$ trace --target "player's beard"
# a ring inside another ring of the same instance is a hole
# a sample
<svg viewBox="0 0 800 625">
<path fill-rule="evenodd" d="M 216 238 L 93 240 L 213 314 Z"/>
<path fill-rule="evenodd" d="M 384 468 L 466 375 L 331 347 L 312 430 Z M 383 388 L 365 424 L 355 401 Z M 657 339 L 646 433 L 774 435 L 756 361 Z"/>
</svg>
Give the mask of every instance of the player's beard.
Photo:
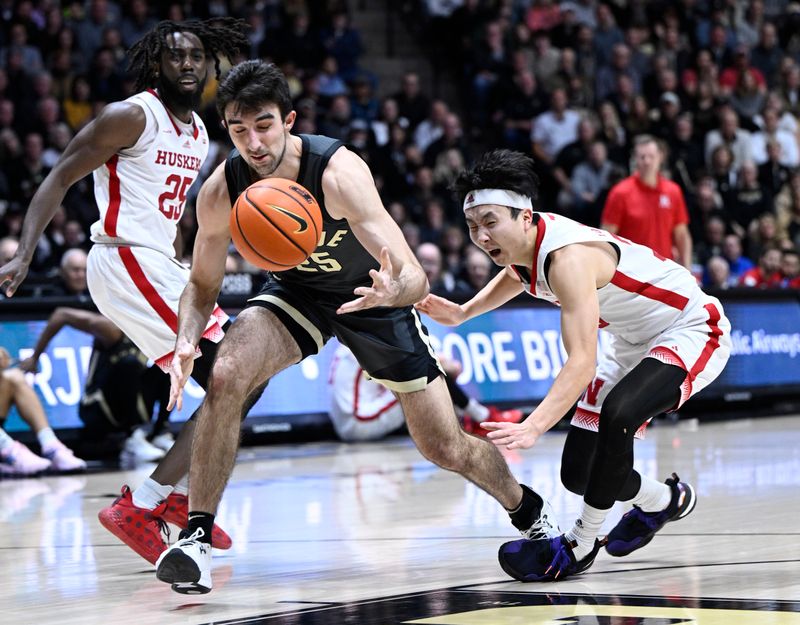
<svg viewBox="0 0 800 625">
<path fill-rule="evenodd" d="M 286 137 L 284 134 L 284 142 L 280 154 L 275 157 L 271 165 L 266 165 L 254 168 L 261 178 L 265 178 L 271 176 L 278 168 L 282 162 L 285 154 L 287 145 Z"/>
<path fill-rule="evenodd" d="M 164 102 L 177 108 L 193 111 L 197 111 L 199 108 L 204 88 L 206 83 L 206 79 L 201 80 L 197 83 L 197 87 L 194 92 L 187 92 L 181 91 L 178 85 L 167 80 L 160 74 L 157 80 L 157 88 Z"/>
</svg>

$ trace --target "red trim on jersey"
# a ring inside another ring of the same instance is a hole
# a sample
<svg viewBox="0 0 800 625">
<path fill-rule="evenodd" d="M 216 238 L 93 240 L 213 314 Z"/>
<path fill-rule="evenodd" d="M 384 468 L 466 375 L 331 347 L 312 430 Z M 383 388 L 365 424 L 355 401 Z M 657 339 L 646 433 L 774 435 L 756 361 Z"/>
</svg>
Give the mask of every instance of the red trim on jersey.
<svg viewBox="0 0 800 625">
<path fill-rule="evenodd" d="M 718 325 L 722 315 L 714 304 L 710 303 L 703 306 L 710 315 L 707 323 L 709 327 L 709 338 L 700 356 L 689 372 L 692 381 L 703 371 L 714 352 L 720 347 L 719 339 L 724 333 Z"/>
<path fill-rule="evenodd" d="M 169 110 L 157 92 L 153 88 L 148 88 L 147 92 L 154 96 L 163 106 L 178 136 L 182 135 L 182 131 L 175 121 L 175 117 Z M 199 129 L 195 121 L 194 113 L 192 113 L 192 121 L 193 131 L 192 135 L 195 140 L 199 134 Z"/>
<path fill-rule="evenodd" d="M 599 431 L 599 422 L 601 413 L 578 407 L 575 412 L 571 420 L 571 425 L 592 431 Z M 647 421 L 640 426 L 635 433 L 634 438 L 640 439 L 644 438 L 644 434 L 647 426 L 651 420 Z"/>
<path fill-rule="evenodd" d="M 544 219 L 541 216 L 537 224 L 537 231 L 533 254 L 530 290 L 533 295 L 537 294 L 536 285 L 538 281 L 538 258 L 541 244 L 545 235 L 546 228 Z"/>
<path fill-rule="evenodd" d="M 117 172 L 118 154 L 114 154 L 105 164 L 109 172 L 109 202 L 104 222 L 104 230 L 107 235 L 113 237 L 117 237 L 117 223 L 121 201 L 120 184 L 120 180 Z"/>
<path fill-rule="evenodd" d="M 166 303 L 148 279 L 141 266 L 136 259 L 130 247 L 119 247 L 118 249 L 124 265 L 137 288 L 158 315 L 170 328 L 173 332 L 177 334 L 177 315 Z"/>
<path fill-rule="evenodd" d="M 690 397 L 692 393 L 692 383 L 694 378 L 690 375 L 689 371 L 684 362 L 676 352 L 669 348 L 663 345 L 657 346 L 650 350 L 648 356 L 656 359 L 666 364 L 677 366 L 688 373 L 681 385 L 681 395 L 677 403 L 667 412 L 671 412 L 681 407 Z"/>
<path fill-rule="evenodd" d="M 601 329 L 606 327 L 610 324 L 601 318 L 599 318 L 598 324 L 598 328 Z"/>
<path fill-rule="evenodd" d="M 358 412 L 359 400 L 359 383 L 365 370 L 359 368 L 355 378 L 354 389 L 354 399 L 353 416 L 359 421 L 370 421 L 375 420 L 395 405 L 397 404 L 397 398 L 395 397 L 385 406 L 372 415 L 361 416 Z"/>
<path fill-rule="evenodd" d="M 688 298 L 678 293 L 661 288 L 649 283 L 639 281 L 624 274 L 617 270 L 612 278 L 611 283 L 621 289 L 629 292 L 636 293 L 645 297 L 662 303 L 681 311 L 686 307 L 689 301 Z"/>
</svg>

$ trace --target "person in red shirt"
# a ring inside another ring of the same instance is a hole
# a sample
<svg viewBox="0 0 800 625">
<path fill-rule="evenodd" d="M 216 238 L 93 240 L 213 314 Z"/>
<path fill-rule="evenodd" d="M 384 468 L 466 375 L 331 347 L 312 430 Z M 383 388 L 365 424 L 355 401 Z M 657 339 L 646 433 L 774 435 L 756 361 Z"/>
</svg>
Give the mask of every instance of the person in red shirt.
<svg viewBox="0 0 800 625">
<path fill-rule="evenodd" d="M 800 289 L 800 254 L 796 249 L 783 250 L 781 265 L 781 279 L 779 285 L 783 288 L 796 289 Z"/>
<path fill-rule="evenodd" d="M 779 287 L 782 279 L 781 271 L 782 257 L 782 253 L 778 248 L 772 247 L 766 247 L 762 252 L 757 266 L 743 273 L 739 281 L 739 286 L 762 288 L 766 288 Z"/>
<path fill-rule="evenodd" d="M 692 242 L 688 227 L 689 218 L 682 191 L 677 184 L 661 176 L 660 171 L 664 158 L 664 153 L 657 139 L 651 135 L 639 135 L 634 141 L 634 154 L 636 171 L 613 187 L 610 191 L 601 218 L 601 227 L 613 234 L 618 234 L 635 242 L 649 247 L 666 258 L 672 259 L 690 269 L 692 260 Z M 673 248 L 677 249 L 677 254 L 673 254 Z"/>
</svg>

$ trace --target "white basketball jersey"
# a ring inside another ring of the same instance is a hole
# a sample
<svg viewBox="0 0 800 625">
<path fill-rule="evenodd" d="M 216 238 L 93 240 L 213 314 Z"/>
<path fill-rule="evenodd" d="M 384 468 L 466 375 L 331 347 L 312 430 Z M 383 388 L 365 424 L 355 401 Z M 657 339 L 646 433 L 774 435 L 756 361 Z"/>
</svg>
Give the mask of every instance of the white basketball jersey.
<svg viewBox="0 0 800 625">
<path fill-rule="evenodd" d="M 375 440 L 386 436 L 401 427 L 404 422 L 404 415 L 396 397 L 388 388 L 368 378 L 353 354 L 347 347 L 339 345 L 331 365 L 329 382 L 330 388 L 330 416 L 338 436 L 344 440 L 352 441 Z"/>
<path fill-rule="evenodd" d="M 146 119 L 145 129 L 134 146 L 120 151 L 94 172 L 95 194 L 101 219 L 91 227 L 92 238 L 95 242 L 146 246 L 162 252 L 170 257 L 174 256 L 173 243 L 176 235 L 177 223 L 183 212 L 187 192 L 196 179 L 208 152 L 208 135 L 201 120 L 194 112 L 192 124 L 186 124 L 172 116 L 154 90 L 148 90 L 128 98 L 126 102 L 136 104 L 144 110 Z"/>
<path fill-rule="evenodd" d="M 546 276 L 547 259 L 551 252 L 570 244 L 595 241 L 609 242 L 619 251 L 619 263 L 611 282 L 598 290 L 600 312 L 599 327 L 634 344 L 645 343 L 676 323 L 683 313 L 706 298 L 693 276 L 686 269 L 674 262 L 659 256 L 653 250 L 602 230 L 589 227 L 562 216 L 548 213 L 538 213 L 537 233 L 533 260 L 536 276 L 532 281 L 528 269 L 518 266 L 511 266 L 533 296 L 558 304 L 557 298 L 550 289 Z"/>
</svg>

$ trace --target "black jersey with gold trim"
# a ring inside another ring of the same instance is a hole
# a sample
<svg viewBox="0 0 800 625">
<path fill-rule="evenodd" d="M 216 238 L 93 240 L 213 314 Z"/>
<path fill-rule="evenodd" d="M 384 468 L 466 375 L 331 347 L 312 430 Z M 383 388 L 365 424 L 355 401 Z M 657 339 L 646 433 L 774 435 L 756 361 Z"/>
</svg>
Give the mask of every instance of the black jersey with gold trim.
<svg viewBox="0 0 800 625">
<path fill-rule="evenodd" d="M 300 167 L 297 181 L 302 185 L 316 198 L 321 210 L 323 224 L 321 238 L 316 248 L 307 260 L 296 268 L 280 272 L 273 272 L 272 276 L 284 284 L 295 283 L 301 286 L 323 291 L 350 293 L 358 286 L 369 286 L 372 282 L 368 271 L 379 268 L 379 264 L 357 239 L 346 220 L 332 218 L 326 209 L 322 183 L 323 172 L 333 154 L 345 145 L 340 141 L 320 135 L 303 135 L 298 135 L 302 141 L 302 151 Z M 226 160 L 225 172 L 229 195 L 232 205 L 244 190 L 259 179 L 237 150 L 233 149 Z"/>
</svg>

